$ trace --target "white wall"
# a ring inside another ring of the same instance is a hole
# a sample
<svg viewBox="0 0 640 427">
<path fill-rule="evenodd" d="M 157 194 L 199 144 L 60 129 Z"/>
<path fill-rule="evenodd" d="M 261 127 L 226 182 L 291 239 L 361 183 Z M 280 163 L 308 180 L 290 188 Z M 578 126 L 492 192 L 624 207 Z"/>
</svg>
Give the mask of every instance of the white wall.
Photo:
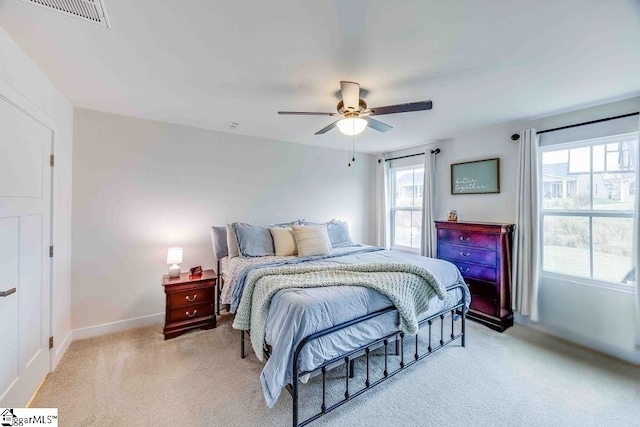
<svg viewBox="0 0 640 427">
<path fill-rule="evenodd" d="M 515 219 L 515 191 L 517 168 L 518 144 L 510 139 L 511 135 L 525 129 L 532 128 L 542 130 L 640 111 L 640 97 L 524 122 L 513 122 L 463 133 L 446 140 L 435 141 L 435 145 L 443 150 L 437 157 L 437 218 L 444 220 L 448 210 L 456 209 L 460 221 L 481 221 L 514 223 Z M 540 291 L 540 322 L 536 327 L 559 336 L 636 363 L 640 363 L 640 352 L 634 347 L 633 338 L 634 312 L 634 293 L 582 285 L 569 281 L 554 281 L 544 277 Z M 450 195 L 450 163 L 500 157 L 500 193 L 480 195 Z M 390 154 L 394 156 L 422 152 L 424 147 L 412 148 Z M 422 162 L 422 157 L 416 157 L 418 162 Z M 517 318 L 523 322 L 527 319 Z"/>
<path fill-rule="evenodd" d="M 76 109 L 74 118 L 73 259 L 72 325 L 75 330 L 164 312 L 164 295 L 160 284 L 162 275 L 167 274 L 166 253 L 168 246 L 184 247 L 183 272 L 192 266 L 215 267 L 208 227 L 234 221 L 262 223 L 289 221 L 300 218 L 322 222 L 336 217 L 348 221 L 355 241 L 368 242 L 370 227 L 370 156 L 361 154 L 351 168 L 346 166 L 347 152 L 212 131 L 80 109 Z M 87 336 L 107 329 L 80 330 L 78 337 Z"/>
<path fill-rule="evenodd" d="M 52 369 L 58 363 L 71 340 L 70 308 L 71 300 L 70 292 L 71 286 L 71 202 L 73 110 L 69 102 L 62 96 L 48 79 L 1 27 L 0 29 L 0 78 L 23 96 L 38 109 L 51 118 L 55 124 L 54 141 L 54 152 L 56 156 L 56 165 L 53 172 L 53 240 L 55 248 L 55 256 L 53 260 L 52 289 L 51 331 L 56 343 L 52 360 Z"/>
</svg>

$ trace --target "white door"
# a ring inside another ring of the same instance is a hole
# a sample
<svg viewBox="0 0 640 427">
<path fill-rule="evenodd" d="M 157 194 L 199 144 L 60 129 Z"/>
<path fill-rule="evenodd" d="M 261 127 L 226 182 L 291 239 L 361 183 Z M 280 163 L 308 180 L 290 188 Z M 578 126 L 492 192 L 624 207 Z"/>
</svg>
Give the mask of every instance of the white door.
<svg viewBox="0 0 640 427">
<path fill-rule="evenodd" d="M 52 131 L 24 111 L 0 96 L 0 407 L 24 407 L 48 372 L 49 358 L 48 339 L 49 335 L 50 269 L 49 247 L 51 240 L 51 173 L 49 158 L 51 151 Z"/>
</svg>

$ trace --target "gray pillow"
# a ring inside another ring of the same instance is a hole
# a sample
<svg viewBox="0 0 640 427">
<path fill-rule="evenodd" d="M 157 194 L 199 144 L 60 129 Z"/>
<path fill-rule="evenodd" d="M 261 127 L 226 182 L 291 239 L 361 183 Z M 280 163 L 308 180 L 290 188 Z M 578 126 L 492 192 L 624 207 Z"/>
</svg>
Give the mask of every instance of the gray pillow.
<svg viewBox="0 0 640 427">
<path fill-rule="evenodd" d="M 327 226 L 327 231 L 332 248 L 340 247 L 353 246 L 355 242 L 353 242 L 346 222 L 338 221 L 331 221 L 326 224 Z"/>
<path fill-rule="evenodd" d="M 297 221 L 289 223 L 266 225 L 259 225 L 243 223 L 232 223 L 238 240 L 239 250 L 242 255 L 246 257 L 254 257 L 275 255 L 275 250 L 272 236 L 268 227 L 289 227 L 297 224 Z"/>
<path fill-rule="evenodd" d="M 326 225 L 328 234 L 332 248 L 341 247 L 354 246 L 355 244 L 352 240 L 347 224 L 348 223 L 333 219 L 325 223 L 318 223 L 302 220 L 300 220 L 300 223 L 305 226 L 315 226 Z"/>
<path fill-rule="evenodd" d="M 219 227 L 215 226 L 211 226 L 211 235 L 214 255 L 217 260 L 220 260 L 228 255 L 227 237 L 227 233 L 226 226 Z"/>
</svg>

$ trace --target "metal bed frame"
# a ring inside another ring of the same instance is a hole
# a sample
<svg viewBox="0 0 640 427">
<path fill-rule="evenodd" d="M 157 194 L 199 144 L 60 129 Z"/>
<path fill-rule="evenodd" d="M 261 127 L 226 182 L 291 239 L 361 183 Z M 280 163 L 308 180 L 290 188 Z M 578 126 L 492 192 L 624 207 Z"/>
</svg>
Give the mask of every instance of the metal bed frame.
<svg viewBox="0 0 640 427">
<path fill-rule="evenodd" d="M 396 310 L 393 306 L 371 313 L 317 332 L 303 339 L 294 351 L 292 373 L 293 382 L 285 387 L 292 397 L 292 426 L 297 427 L 304 426 L 312 422 L 386 380 L 438 350 L 459 339 L 462 347 L 465 347 L 466 319 L 466 291 L 463 285 L 457 284 L 447 289 L 447 291 L 460 288 L 462 292 L 462 298 L 457 304 L 449 308 L 442 310 L 419 322 L 420 329 L 426 325 L 429 329 L 428 343 L 424 352 L 420 354 L 419 334 L 415 335 L 415 350 L 412 358 L 406 362 L 404 356 L 404 332 L 396 331 L 349 352 L 325 362 L 311 371 L 298 371 L 298 361 L 303 348 L 309 343 L 322 337 L 351 326 Z M 299 420 L 299 395 L 300 377 L 312 374 L 322 374 L 322 402 L 319 412 L 302 421 Z M 326 375 L 329 370 L 337 368 L 343 364 L 345 365 L 346 377 L 344 398 L 328 407 L 326 403 Z M 366 357 L 366 378 L 364 387 L 353 393 L 349 392 L 350 378 L 354 378 L 354 360 L 362 356 Z M 370 357 L 371 351 L 384 346 L 384 372 L 381 378 L 374 380 L 370 379 Z M 395 339 L 394 355 L 400 357 L 399 367 L 389 372 L 388 367 L 389 343 Z M 245 358 L 245 330 L 241 330 L 241 358 Z M 451 330 L 445 337 L 445 316 L 451 314 Z M 436 343 L 432 339 L 432 327 L 438 327 L 439 322 L 440 338 Z M 455 333 L 455 321 L 460 321 L 460 333 Z M 268 346 L 265 350 L 265 355 L 269 358 L 270 352 Z"/>
</svg>

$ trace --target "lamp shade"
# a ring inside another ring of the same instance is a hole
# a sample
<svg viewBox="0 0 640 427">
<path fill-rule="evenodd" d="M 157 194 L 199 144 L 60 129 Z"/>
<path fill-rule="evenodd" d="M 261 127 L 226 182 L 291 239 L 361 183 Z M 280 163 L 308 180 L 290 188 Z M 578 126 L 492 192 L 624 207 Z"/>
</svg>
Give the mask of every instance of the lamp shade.
<svg viewBox="0 0 640 427">
<path fill-rule="evenodd" d="M 167 264 L 181 264 L 183 261 L 183 252 L 182 248 L 170 248 L 168 249 L 167 258 Z"/>
<path fill-rule="evenodd" d="M 356 135 L 364 131 L 367 125 L 367 121 L 365 119 L 357 117 L 350 117 L 341 120 L 337 122 L 337 126 L 342 133 L 348 135 Z"/>
</svg>

